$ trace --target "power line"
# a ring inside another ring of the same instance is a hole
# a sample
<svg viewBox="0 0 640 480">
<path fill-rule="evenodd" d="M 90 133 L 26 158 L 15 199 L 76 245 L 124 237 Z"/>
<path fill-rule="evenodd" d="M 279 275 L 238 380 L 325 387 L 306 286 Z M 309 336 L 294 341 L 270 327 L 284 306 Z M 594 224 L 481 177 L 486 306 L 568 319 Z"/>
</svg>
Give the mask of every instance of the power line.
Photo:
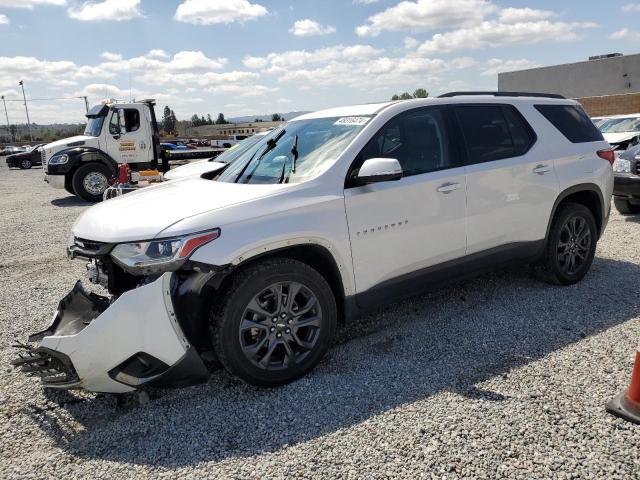
<svg viewBox="0 0 640 480">
<path fill-rule="evenodd" d="M 81 96 L 77 96 L 75 97 L 62 97 L 40 98 L 31 98 L 27 99 L 27 102 L 36 101 L 42 101 L 63 100 L 80 99 L 84 99 L 87 97 Z M 6 99 L 6 102 L 23 102 L 23 100 L 17 99 Z"/>
</svg>

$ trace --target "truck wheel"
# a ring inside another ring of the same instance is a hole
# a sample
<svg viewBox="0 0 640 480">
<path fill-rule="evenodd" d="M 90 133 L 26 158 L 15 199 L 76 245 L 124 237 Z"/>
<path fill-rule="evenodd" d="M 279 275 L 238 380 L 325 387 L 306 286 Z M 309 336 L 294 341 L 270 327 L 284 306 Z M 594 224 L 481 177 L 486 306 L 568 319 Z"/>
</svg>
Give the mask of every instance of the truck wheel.
<svg viewBox="0 0 640 480">
<path fill-rule="evenodd" d="M 93 162 L 83 165 L 77 169 L 72 178 L 72 187 L 76 195 L 89 202 L 97 202 L 102 201 L 104 192 L 108 186 L 108 181 L 112 174 L 111 170 L 103 164 Z"/>
<path fill-rule="evenodd" d="M 593 215 L 590 210 L 583 205 L 574 203 L 567 203 L 559 208 L 554 218 L 547 240 L 543 261 L 538 271 L 540 278 L 546 282 L 558 285 L 569 285 L 580 281 L 587 273 L 592 263 L 595 253 L 598 234 L 596 225 Z"/>
<path fill-rule="evenodd" d="M 22 169 L 30 169 L 32 168 L 32 164 L 30 160 L 28 159 L 24 159 L 20 161 L 19 168 Z"/>
<path fill-rule="evenodd" d="M 282 258 L 265 261 L 250 267 L 235 276 L 228 287 L 217 296 L 219 300 L 211 311 L 210 328 L 214 349 L 222 365 L 232 374 L 250 384 L 258 386 L 275 386 L 291 382 L 311 370 L 323 357 L 333 341 L 337 320 L 336 302 L 331 289 L 324 278 L 316 271 L 304 263 L 291 259 Z"/>
<path fill-rule="evenodd" d="M 620 198 L 614 198 L 614 204 L 616 209 L 620 214 L 625 215 L 636 214 L 640 213 L 640 205 L 632 205 L 628 200 Z"/>
</svg>

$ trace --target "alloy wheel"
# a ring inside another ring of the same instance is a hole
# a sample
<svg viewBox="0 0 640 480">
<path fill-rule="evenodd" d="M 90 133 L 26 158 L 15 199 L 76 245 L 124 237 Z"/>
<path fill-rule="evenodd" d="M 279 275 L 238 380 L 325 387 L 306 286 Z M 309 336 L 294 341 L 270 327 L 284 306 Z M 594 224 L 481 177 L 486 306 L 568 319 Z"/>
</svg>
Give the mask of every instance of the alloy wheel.
<svg viewBox="0 0 640 480">
<path fill-rule="evenodd" d="M 313 350 L 318 340 L 322 321 L 322 312 L 315 294 L 306 286 L 297 282 L 279 282 L 269 286 L 253 297 L 244 310 L 239 329 L 239 339 L 243 354 L 252 364 L 263 370 L 283 370 L 303 361 Z"/>
<path fill-rule="evenodd" d="M 592 233 L 586 220 L 581 216 L 575 215 L 568 218 L 561 230 L 559 240 L 557 246 L 557 260 L 562 271 L 567 274 L 572 275 L 578 272 L 588 259 L 592 240 Z"/>
<path fill-rule="evenodd" d="M 89 194 L 94 195 L 101 195 L 106 189 L 108 184 L 108 180 L 106 176 L 99 172 L 91 172 L 85 176 L 83 180 L 83 185 L 85 189 Z"/>
</svg>

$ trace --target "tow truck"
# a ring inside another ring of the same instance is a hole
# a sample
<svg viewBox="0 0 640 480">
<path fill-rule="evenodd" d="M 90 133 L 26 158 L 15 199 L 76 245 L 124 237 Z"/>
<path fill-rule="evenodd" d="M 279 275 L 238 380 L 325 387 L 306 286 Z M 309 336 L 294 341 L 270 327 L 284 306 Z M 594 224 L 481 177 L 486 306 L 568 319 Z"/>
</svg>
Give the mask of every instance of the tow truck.
<svg viewBox="0 0 640 480">
<path fill-rule="evenodd" d="M 118 174 L 119 165 L 128 164 L 132 171 L 155 169 L 165 172 L 169 170 L 169 161 L 174 160 L 184 160 L 216 157 L 223 149 L 171 151 L 161 148 L 159 131 L 154 108 L 155 102 L 152 98 L 130 103 L 119 103 L 113 100 L 109 100 L 93 107 L 86 113 L 87 125 L 83 135 L 71 137 L 47 144 L 42 148 L 42 162 L 45 176 L 44 181 L 54 188 L 64 188 L 68 192 L 91 202 L 100 202 L 105 191 Z"/>
</svg>

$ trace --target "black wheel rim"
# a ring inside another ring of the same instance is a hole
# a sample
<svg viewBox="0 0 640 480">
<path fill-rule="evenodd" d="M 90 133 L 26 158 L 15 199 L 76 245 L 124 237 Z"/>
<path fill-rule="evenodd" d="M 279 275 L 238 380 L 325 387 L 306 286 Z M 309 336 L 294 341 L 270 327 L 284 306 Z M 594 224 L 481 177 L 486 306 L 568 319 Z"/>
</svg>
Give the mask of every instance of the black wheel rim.
<svg viewBox="0 0 640 480">
<path fill-rule="evenodd" d="M 23 169 L 27 169 L 31 167 L 31 162 L 28 160 L 22 160 L 21 164 Z"/>
<path fill-rule="evenodd" d="M 322 323 L 322 311 L 316 296 L 309 288 L 298 282 L 279 282 L 271 285 L 253 297 L 245 308 L 240 322 L 239 333 L 240 345 L 245 356 L 253 365 L 264 370 L 284 370 L 302 362 L 313 350 L 318 340 Z"/>
<path fill-rule="evenodd" d="M 572 275 L 580 271 L 583 267 L 589 256 L 592 242 L 592 232 L 585 218 L 578 216 L 572 216 L 566 221 L 561 230 L 557 248 L 557 260 L 562 271 L 567 274 Z"/>
</svg>

